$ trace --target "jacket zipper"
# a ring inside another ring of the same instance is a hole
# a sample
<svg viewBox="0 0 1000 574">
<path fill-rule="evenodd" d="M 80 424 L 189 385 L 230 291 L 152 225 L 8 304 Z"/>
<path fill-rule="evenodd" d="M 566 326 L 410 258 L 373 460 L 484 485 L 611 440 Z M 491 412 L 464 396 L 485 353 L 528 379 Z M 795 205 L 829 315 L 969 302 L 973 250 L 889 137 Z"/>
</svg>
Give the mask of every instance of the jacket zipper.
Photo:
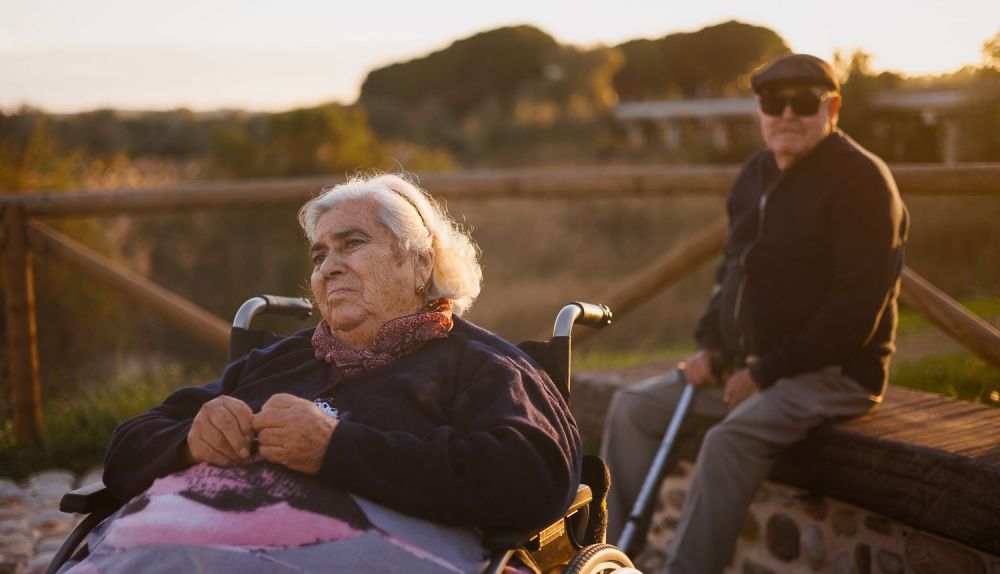
<svg viewBox="0 0 1000 574">
<path fill-rule="evenodd" d="M 737 290 L 737 296 L 734 308 L 734 324 L 738 333 L 738 343 L 741 353 L 745 356 L 750 352 L 746 345 L 746 337 L 740 319 L 742 311 L 744 292 L 747 278 L 746 265 L 746 260 L 750 252 L 762 239 L 766 208 L 769 197 L 776 188 L 780 179 L 767 188 L 760 198 L 758 206 L 758 227 L 755 241 L 746 246 L 739 256 L 740 280 Z"/>
</svg>

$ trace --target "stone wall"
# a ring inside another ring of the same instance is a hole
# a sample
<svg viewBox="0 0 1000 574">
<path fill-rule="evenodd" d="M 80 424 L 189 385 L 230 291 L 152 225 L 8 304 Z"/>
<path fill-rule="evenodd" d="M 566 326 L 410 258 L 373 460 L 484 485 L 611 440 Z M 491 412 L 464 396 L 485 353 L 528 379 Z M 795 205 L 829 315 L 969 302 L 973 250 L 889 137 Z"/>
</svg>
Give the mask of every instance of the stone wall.
<svg viewBox="0 0 1000 574">
<path fill-rule="evenodd" d="M 59 501 L 67 491 L 100 480 L 101 474 L 99 470 L 92 471 L 79 478 L 67 470 L 50 470 L 37 473 L 20 483 L 0 477 L 0 574 L 39 574 L 43 572 L 66 536 L 80 517 L 58 511 Z"/>
<path fill-rule="evenodd" d="M 809 495 L 806 491 L 775 482 L 766 482 L 758 492 L 749 510 L 728 574 L 781 574 L 785 573 L 886 574 L 1000 574 L 1000 558 L 971 549 L 959 543 L 926 533 L 860 508 L 829 498 Z M 637 566 L 648 574 L 658 572 L 666 558 L 664 550 L 675 529 L 687 490 L 691 463 L 683 461 L 662 485 L 644 550 L 637 560 Z"/>
</svg>

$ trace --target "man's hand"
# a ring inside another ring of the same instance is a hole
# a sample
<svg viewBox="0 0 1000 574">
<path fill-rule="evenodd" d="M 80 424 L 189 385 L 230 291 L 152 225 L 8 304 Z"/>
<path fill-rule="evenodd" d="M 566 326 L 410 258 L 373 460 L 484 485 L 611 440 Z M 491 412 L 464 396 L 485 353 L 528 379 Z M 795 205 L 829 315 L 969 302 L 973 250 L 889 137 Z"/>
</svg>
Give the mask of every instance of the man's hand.
<svg viewBox="0 0 1000 574">
<path fill-rule="evenodd" d="M 317 474 L 323 461 L 330 438 L 338 423 L 336 419 L 325 414 L 312 402 L 289 394 L 276 394 L 265 403 L 260 412 L 253 417 L 253 428 L 257 433 L 259 444 L 259 453 L 264 459 L 303 473 L 313 475 Z"/>
<path fill-rule="evenodd" d="M 738 371 L 729 377 L 726 383 L 723 397 L 728 409 L 732 410 L 749 397 L 759 392 L 759 388 L 752 376 L 748 368 L 743 368 Z"/>
<path fill-rule="evenodd" d="M 252 419 L 253 415 L 250 407 L 241 400 L 228 396 L 220 396 L 204 404 L 195 417 L 186 442 L 188 456 L 192 462 L 205 462 L 219 466 L 231 466 L 247 462 L 250 457 L 250 449 L 253 436 Z"/>
<path fill-rule="evenodd" d="M 719 351 L 707 349 L 700 349 L 686 360 L 686 365 L 684 368 L 685 380 L 695 387 L 709 386 L 714 385 L 719 383 L 713 372 L 711 363 L 713 358 Z"/>
</svg>

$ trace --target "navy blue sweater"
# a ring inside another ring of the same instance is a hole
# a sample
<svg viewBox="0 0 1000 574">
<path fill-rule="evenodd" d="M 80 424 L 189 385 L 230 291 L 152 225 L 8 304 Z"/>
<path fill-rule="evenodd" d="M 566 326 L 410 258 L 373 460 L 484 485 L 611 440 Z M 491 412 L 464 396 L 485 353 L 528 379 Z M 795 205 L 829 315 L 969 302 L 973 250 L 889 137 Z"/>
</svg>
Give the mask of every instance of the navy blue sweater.
<svg viewBox="0 0 1000 574">
<path fill-rule="evenodd" d="M 885 388 L 897 317 L 896 300 L 908 229 L 908 216 L 887 165 L 837 129 L 804 158 L 782 173 L 769 150 L 760 152 L 747 162 L 734 184 L 727 203 L 730 225 L 714 294 L 695 334 L 700 347 L 721 350 L 737 361 L 751 354 L 760 358 L 750 369 L 757 384 L 766 389 L 782 378 L 834 365 L 878 396 Z"/>
<path fill-rule="evenodd" d="M 523 352 L 497 336 L 457 317 L 449 337 L 435 340 L 388 365 L 342 380 L 335 393 L 341 419 L 331 438 L 319 476 L 332 485 L 409 514 L 444 523 L 492 529 L 526 529 L 538 527 L 560 515 L 575 494 L 580 465 L 578 430 L 567 406 L 549 377 Z M 122 424 L 115 432 L 105 460 L 104 481 L 114 495 L 124 501 L 142 492 L 157 478 L 186 468 L 181 449 L 195 415 L 203 404 L 223 394 L 241 399 L 257 412 L 271 395 L 281 392 L 312 399 L 337 378 L 333 366 L 315 359 L 309 328 L 231 364 L 219 380 L 205 386 L 180 389 L 160 405 Z"/>
</svg>

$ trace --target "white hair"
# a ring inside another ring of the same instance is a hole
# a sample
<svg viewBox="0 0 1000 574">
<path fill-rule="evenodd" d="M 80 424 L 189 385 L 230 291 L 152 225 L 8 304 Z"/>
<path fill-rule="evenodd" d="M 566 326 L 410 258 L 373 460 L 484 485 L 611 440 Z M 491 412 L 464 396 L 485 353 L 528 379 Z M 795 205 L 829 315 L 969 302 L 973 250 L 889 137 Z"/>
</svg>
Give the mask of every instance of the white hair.
<svg viewBox="0 0 1000 574">
<path fill-rule="evenodd" d="M 370 199 L 377 203 L 379 220 L 393 233 L 403 251 L 418 254 L 431 254 L 433 258 L 433 269 L 424 294 L 427 301 L 442 298 L 450 299 L 454 314 L 459 316 L 471 307 L 481 290 L 482 272 L 478 259 L 480 252 L 474 241 L 428 193 L 402 177 L 390 173 L 372 176 L 354 176 L 344 183 L 326 189 L 318 196 L 308 201 L 299 211 L 298 220 L 309 242 L 315 241 L 316 224 L 323 214 L 341 202 L 359 199 Z"/>
</svg>

